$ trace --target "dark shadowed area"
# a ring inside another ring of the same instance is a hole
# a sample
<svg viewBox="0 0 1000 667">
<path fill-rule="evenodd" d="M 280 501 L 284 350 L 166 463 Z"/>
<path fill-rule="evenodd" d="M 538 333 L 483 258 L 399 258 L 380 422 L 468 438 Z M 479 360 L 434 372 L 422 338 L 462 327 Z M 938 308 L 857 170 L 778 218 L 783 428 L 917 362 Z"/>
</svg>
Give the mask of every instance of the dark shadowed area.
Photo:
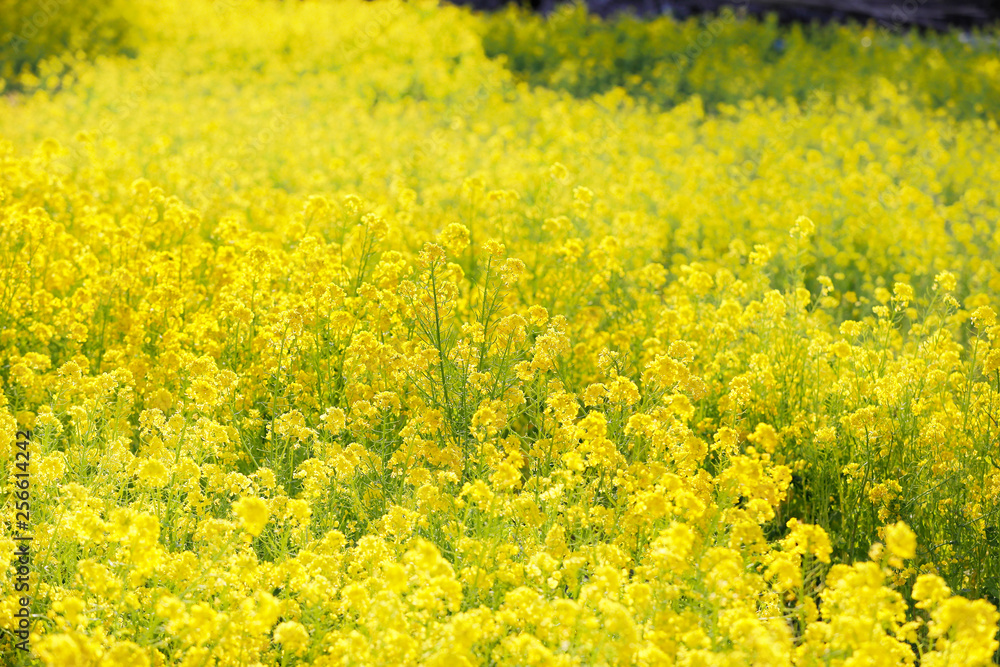
<svg viewBox="0 0 1000 667">
<path fill-rule="evenodd" d="M 773 0 L 764 2 L 748 1 L 732 2 L 724 0 L 588 0 L 587 4 L 591 12 L 605 16 L 621 12 L 629 12 L 644 16 L 671 14 L 681 18 L 702 13 L 714 13 L 727 6 L 760 16 L 774 13 L 783 21 L 838 21 L 875 22 L 884 26 L 912 26 L 942 30 L 950 27 L 969 28 L 995 23 L 1000 19 L 1000 2 L 994 0 L 949 2 L 942 0 Z M 468 5 L 485 10 L 497 9 L 510 3 L 504 0 L 454 0 L 459 4 Z M 561 3 L 557 0 L 531 0 L 525 4 L 544 13 L 550 12 Z"/>
</svg>

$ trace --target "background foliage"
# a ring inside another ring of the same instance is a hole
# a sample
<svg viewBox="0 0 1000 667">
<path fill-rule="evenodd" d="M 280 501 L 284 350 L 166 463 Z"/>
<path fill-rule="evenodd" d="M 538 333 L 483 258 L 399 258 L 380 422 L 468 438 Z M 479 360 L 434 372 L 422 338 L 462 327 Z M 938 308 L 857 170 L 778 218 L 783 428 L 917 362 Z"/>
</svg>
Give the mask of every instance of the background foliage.
<svg viewBox="0 0 1000 667">
<path fill-rule="evenodd" d="M 13 83 L 26 75 L 33 81 L 32 77 L 58 75 L 77 59 L 112 54 L 129 54 L 134 56 L 140 40 L 138 30 L 143 22 L 153 20 L 153 11 L 143 2 L 72 0 L 1 0 L 0 5 L 0 78 Z"/>
</svg>

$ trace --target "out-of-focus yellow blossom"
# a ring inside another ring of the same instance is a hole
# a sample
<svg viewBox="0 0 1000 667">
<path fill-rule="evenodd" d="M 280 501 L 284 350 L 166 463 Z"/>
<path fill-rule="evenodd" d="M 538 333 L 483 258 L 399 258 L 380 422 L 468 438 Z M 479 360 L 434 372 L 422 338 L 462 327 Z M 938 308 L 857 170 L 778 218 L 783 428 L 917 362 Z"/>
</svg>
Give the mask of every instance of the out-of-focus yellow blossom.
<svg viewBox="0 0 1000 667">
<path fill-rule="evenodd" d="M 907 559 L 911 559 L 915 557 L 916 543 L 916 535 L 904 522 L 898 522 L 885 529 L 885 537 L 887 546 L 892 554 L 900 558 Z"/>
<path fill-rule="evenodd" d="M 233 508 L 234 514 L 240 519 L 241 524 L 248 533 L 253 536 L 257 536 L 261 533 L 269 518 L 270 511 L 265 501 L 259 498 L 253 497 L 243 497 L 233 504 Z"/>
<path fill-rule="evenodd" d="M 300 653 L 305 649 L 310 637 L 305 627 L 300 623 L 293 621 L 286 621 L 279 624 L 274 630 L 274 638 L 275 642 L 281 645 L 283 649 L 295 653 Z"/>
</svg>

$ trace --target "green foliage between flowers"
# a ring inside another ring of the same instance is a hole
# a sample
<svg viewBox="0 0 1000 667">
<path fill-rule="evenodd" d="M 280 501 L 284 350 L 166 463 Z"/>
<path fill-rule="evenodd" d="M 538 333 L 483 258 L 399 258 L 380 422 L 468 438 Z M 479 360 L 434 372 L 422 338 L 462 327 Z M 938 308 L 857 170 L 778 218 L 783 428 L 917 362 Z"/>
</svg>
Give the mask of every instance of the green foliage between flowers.
<svg viewBox="0 0 1000 667">
<path fill-rule="evenodd" d="M 117 0 L 0 0 L 0 78 L 10 80 L 24 74 L 45 76 L 60 73 L 65 65 L 76 58 L 119 53 L 134 55 L 137 44 L 133 31 L 133 17 L 136 13 L 136 3 Z"/>
<path fill-rule="evenodd" d="M 893 81 L 920 106 L 931 109 L 943 108 L 958 118 L 980 117 L 1000 107 L 1000 88 L 996 84 L 996 36 L 985 32 L 917 35 L 887 21 L 867 25 L 779 25 L 774 15 L 762 20 L 743 18 L 738 9 L 725 8 L 717 15 L 678 21 L 668 15 L 645 21 L 626 14 L 606 21 L 589 13 L 584 5 L 564 5 L 547 17 L 512 6 L 483 20 L 484 47 L 489 57 L 505 56 L 512 71 L 532 84 L 564 90 L 583 98 L 621 86 L 633 97 L 661 106 L 672 106 L 697 93 L 709 109 L 759 96 L 804 102 L 819 91 L 866 102 L 877 78 Z"/>
</svg>

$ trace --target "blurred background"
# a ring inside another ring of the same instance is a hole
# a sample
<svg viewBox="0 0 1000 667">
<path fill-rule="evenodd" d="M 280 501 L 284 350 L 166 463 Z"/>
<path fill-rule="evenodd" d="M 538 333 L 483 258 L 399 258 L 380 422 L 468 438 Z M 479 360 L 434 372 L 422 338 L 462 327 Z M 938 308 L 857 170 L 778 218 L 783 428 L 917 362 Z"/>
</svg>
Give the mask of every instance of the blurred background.
<svg viewBox="0 0 1000 667">
<path fill-rule="evenodd" d="M 585 2 L 592 12 L 605 16 L 624 11 L 646 16 L 651 15 L 671 14 L 678 18 L 684 18 L 701 13 L 718 11 L 727 6 L 760 16 L 774 13 L 783 21 L 842 21 L 853 20 L 861 22 L 872 20 L 884 26 L 917 26 L 944 30 L 948 26 L 971 27 L 993 21 L 1000 17 L 1000 1 L 994 0 L 966 1 L 920 0 L 772 0 L 763 2 L 742 0 L 736 2 L 720 0 L 589 0 Z M 496 9 L 510 3 L 506 0 L 455 0 L 459 3 L 482 9 Z M 531 0 L 526 4 L 544 13 L 552 12 L 561 0 Z"/>
</svg>

